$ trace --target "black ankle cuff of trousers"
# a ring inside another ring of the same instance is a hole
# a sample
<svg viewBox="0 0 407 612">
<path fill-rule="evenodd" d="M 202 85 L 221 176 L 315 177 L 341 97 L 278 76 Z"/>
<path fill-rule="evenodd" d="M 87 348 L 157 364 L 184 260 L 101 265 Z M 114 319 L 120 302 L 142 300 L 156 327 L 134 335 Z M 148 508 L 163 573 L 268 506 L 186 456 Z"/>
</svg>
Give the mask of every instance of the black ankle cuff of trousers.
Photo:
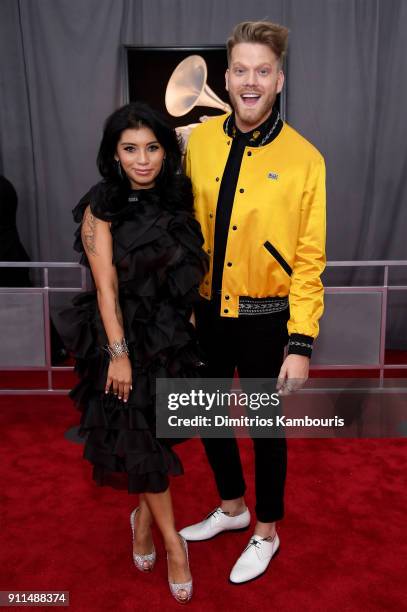
<svg viewBox="0 0 407 612">
<path fill-rule="evenodd" d="M 272 523 L 284 519 L 284 508 L 276 509 L 272 511 L 265 511 L 257 508 L 256 506 L 255 510 L 257 521 L 267 523 Z"/>
<path fill-rule="evenodd" d="M 218 492 L 220 497 L 222 501 L 227 501 L 237 499 L 241 497 L 244 497 L 246 490 L 246 486 L 243 487 L 232 491 L 230 489 L 221 491 L 219 487 L 218 488 Z"/>
</svg>

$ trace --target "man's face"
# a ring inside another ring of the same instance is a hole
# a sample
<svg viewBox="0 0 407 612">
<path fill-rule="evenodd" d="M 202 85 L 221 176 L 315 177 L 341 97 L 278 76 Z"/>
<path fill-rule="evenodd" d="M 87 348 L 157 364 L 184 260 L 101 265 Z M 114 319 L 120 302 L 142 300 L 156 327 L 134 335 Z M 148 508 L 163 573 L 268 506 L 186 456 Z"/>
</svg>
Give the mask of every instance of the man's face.
<svg viewBox="0 0 407 612">
<path fill-rule="evenodd" d="M 260 43 L 239 43 L 233 47 L 231 54 L 230 65 L 226 72 L 226 89 L 229 93 L 230 100 L 235 112 L 237 127 L 242 131 L 249 131 L 260 125 L 270 114 L 277 95 L 282 89 L 284 81 L 284 75 L 278 64 L 277 57 L 269 47 Z"/>
</svg>

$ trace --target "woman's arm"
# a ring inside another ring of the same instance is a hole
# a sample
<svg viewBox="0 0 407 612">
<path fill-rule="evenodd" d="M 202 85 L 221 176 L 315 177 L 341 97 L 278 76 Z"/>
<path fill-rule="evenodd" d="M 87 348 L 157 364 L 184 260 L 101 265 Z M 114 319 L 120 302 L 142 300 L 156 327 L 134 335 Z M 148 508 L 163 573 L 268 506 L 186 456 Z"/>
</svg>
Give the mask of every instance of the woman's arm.
<svg viewBox="0 0 407 612">
<path fill-rule="evenodd" d="M 81 231 L 82 242 L 89 261 L 97 292 L 97 298 L 99 310 L 110 346 L 117 342 L 121 343 L 124 336 L 124 325 L 118 297 L 118 281 L 116 269 L 112 262 L 112 237 L 108 223 L 95 217 L 88 206 L 84 215 Z M 124 354 L 110 361 L 106 385 L 106 394 L 113 386 L 113 392 L 126 402 L 131 388 L 131 365 L 127 355 Z"/>
</svg>

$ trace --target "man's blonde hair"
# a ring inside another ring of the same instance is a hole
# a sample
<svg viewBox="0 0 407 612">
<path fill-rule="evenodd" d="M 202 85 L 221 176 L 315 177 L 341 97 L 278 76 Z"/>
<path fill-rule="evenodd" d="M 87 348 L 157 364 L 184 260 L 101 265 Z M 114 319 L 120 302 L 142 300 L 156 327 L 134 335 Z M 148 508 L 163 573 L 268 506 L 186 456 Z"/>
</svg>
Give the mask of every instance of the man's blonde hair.
<svg viewBox="0 0 407 612">
<path fill-rule="evenodd" d="M 289 30 L 285 27 L 269 21 L 248 21 L 237 24 L 233 30 L 232 34 L 228 39 L 226 44 L 227 50 L 228 64 L 230 65 L 232 49 L 236 45 L 240 43 L 258 43 L 263 44 L 269 47 L 277 57 L 281 69 L 287 49 Z"/>
</svg>

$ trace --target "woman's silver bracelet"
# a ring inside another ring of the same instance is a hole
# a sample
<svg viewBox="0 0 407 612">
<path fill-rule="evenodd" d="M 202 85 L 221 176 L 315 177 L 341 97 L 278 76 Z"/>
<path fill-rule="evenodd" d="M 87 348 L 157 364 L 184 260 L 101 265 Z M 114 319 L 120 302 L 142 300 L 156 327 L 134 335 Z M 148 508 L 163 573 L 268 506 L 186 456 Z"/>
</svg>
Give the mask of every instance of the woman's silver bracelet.
<svg viewBox="0 0 407 612">
<path fill-rule="evenodd" d="M 109 354 L 111 361 L 124 355 L 129 355 L 129 351 L 127 343 L 125 338 L 123 337 L 121 341 L 115 341 L 110 345 L 108 344 L 103 347 L 105 351 Z"/>
</svg>

